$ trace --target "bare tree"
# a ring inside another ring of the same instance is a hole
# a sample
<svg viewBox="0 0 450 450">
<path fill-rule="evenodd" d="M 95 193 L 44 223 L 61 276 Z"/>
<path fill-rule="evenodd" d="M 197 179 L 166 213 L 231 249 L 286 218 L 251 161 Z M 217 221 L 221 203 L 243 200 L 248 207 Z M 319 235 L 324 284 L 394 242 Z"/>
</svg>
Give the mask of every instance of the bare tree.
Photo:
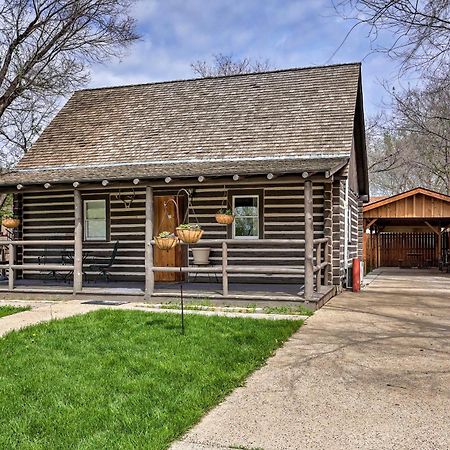
<svg viewBox="0 0 450 450">
<path fill-rule="evenodd" d="M 332 0 L 339 13 L 355 22 L 353 28 L 360 25 L 369 25 L 369 36 L 374 44 L 375 50 L 384 52 L 401 62 L 401 72 L 412 70 L 449 82 L 450 46 L 450 0 Z M 389 46 L 383 46 L 379 38 L 380 32 L 389 31 L 394 37 Z"/>
<path fill-rule="evenodd" d="M 7 150 L 14 152 L 7 155 L 7 159 L 15 159 L 15 152 L 26 151 L 32 141 L 53 114 L 62 96 L 87 83 L 89 65 L 94 62 L 102 62 L 111 57 L 120 56 L 126 47 L 138 38 L 134 30 L 135 26 L 134 21 L 129 14 L 130 7 L 134 0 L 0 0 L 0 135 Z"/>
<path fill-rule="evenodd" d="M 398 124 L 398 128 L 402 130 L 406 137 L 405 141 L 411 157 L 418 171 L 424 173 L 426 177 L 425 181 L 438 190 L 450 195 L 450 90 L 441 90 L 441 85 L 436 82 L 430 82 L 423 88 L 409 89 L 400 95 L 394 94 L 396 101 L 396 112 Z"/>
<path fill-rule="evenodd" d="M 393 92 L 394 103 L 392 115 L 376 122 L 373 127 L 369 128 L 368 137 L 369 170 L 373 187 L 376 192 L 393 194 L 419 185 L 427 187 L 450 195 L 450 91 L 443 91 L 437 81 L 430 81 L 422 88 L 411 88 L 401 93 Z"/>
<path fill-rule="evenodd" d="M 339 13 L 355 23 L 346 38 L 348 38 L 355 27 L 367 25 L 374 50 L 385 53 L 400 63 L 400 78 L 408 72 L 414 72 L 419 75 L 417 86 L 399 91 L 392 90 L 393 114 L 375 128 L 373 133 L 368 133 L 369 139 L 370 176 L 373 190 L 377 192 L 394 193 L 420 184 L 445 193 L 450 193 L 449 139 L 450 109 L 450 0 L 332 0 Z M 386 40 L 386 31 L 392 38 L 389 45 L 382 45 Z"/>
<path fill-rule="evenodd" d="M 234 59 L 232 55 L 225 55 L 220 53 L 213 55 L 213 60 L 210 62 L 198 60 L 190 65 L 194 72 L 201 77 L 212 77 L 233 75 L 257 72 L 262 72 L 271 70 L 271 66 L 269 60 L 254 60 L 250 58 Z"/>
</svg>

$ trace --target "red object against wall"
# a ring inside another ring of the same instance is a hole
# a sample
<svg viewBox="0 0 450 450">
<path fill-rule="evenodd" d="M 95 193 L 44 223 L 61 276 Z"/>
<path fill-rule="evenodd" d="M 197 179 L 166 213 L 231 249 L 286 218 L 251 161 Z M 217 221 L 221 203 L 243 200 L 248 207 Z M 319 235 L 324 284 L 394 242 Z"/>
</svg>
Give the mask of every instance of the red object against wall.
<svg viewBox="0 0 450 450">
<path fill-rule="evenodd" d="M 360 290 L 360 259 L 358 258 L 353 258 L 352 273 L 352 291 L 355 292 L 359 292 Z"/>
</svg>

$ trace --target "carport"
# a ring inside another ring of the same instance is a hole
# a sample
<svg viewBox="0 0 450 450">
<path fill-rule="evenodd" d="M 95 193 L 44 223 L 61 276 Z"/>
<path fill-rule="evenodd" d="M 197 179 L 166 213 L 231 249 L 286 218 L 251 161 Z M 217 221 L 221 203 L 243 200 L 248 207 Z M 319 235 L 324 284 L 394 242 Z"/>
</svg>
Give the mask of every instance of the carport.
<svg viewBox="0 0 450 450">
<path fill-rule="evenodd" d="M 425 268 L 430 267 L 449 268 L 450 231 L 450 196 L 442 194 L 423 188 L 416 188 L 390 197 L 376 197 L 363 208 L 364 241 L 363 246 L 363 255 L 366 273 L 378 267 Z"/>
</svg>

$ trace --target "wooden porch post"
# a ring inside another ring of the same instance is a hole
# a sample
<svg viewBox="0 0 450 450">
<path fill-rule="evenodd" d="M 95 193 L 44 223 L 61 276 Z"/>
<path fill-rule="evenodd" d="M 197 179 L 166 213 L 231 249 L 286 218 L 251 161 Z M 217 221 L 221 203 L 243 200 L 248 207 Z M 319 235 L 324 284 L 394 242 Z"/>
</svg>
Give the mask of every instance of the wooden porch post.
<svg viewBox="0 0 450 450">
<path fill-rule="evenodd" d="M 227 243 L 223 241 L 222 246 L 222 274 L 223 296 L 227 298 L 229 291 L 228 274 L 227 270 L 228 260 L 228 250 Z"/>
<path fill-rule="evenodd" d="M 317 292 L 320 292 L 322 285 L 322 271 L 320 268 L 316 273 L 316 286 Z M 322 245 L 319 243 L 316 248 L 316 265 L 320 265 L 322 261 L 321 262 Z M 326 247 L 325 250 L 326 252 Z"/>
<path fill-rule="evenodd" d="M 74 189 L 74 214 L 75 218 L 74 241 L 74 261 L 73 284 L 73 293 L 75 294 L 81 292 L 82 288 L 83 274 L 83 257 L 82 253 L 83 237 L 82 208 L 82 200 L 81 193 L 78 189 Z"/>
<path fill-rule="evenodd" d="M 441 235 L 441 228 L 440 226 L 436 227 L 434 227 L 427 221 L 425 221 L 425 224 L 432 230 L 435 235 L 435 241 L 436 243 L 434 251 L 437 258 L 438 267 L 441 267 L 440 263 L 441 263 L 442 256 Z"/>
<path fill-rule="evenodd" d="M 146 187 L 145 208 L 145 297 L 146 301 L 150 299 L 154 291 L 154 275 L 153 268 L 154 264 L 153 259 L 153 248 L 151 241 L 153 238 L 154 231 L 153 216 L 154 215 L 153 208 L 153 188 L 149 186 Z"/>
<path fill-rule="evenodd" d="M 312 180 L 305 180 L 304 187 L 304 204 L 305 226 L 305 281 L 304 296 L 306 301 L 310 300 L 312 297 L 314 289 L 314 276 L 313 259 L 314 245 L 313 241 L 314 237 L 313 218 L 313 205 Z"/>
<path fill-rule="evenodd" d="M 15 245 L 11 244 L 9 244 L 9 259 L 8 280 L 8 288 L 11 292 L 14 288 L 15 284 L 16 271 L 11 267 L 15 264 L 15 257 L 16 249 Z"/>
</svg>

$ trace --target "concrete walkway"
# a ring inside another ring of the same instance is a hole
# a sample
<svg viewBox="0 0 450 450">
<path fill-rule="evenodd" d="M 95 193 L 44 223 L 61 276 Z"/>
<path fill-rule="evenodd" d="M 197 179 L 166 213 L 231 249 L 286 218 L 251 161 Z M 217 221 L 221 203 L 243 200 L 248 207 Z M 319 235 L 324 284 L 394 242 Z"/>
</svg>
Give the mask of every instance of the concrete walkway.
<svg viewBox="0 0 450 450">
<path fill-rule="evenodd" d="M 172 450 L 233 448 L 254 449 L 410 449 L 450 449 L 450 276 L 430 271 L 384 270 L 375 277 L 365 291 L 359 294 L 345 293 L 333 299 L 310 319 L 265 366 L 250 377 L 245 386 L 236 390 L 220 405 L 213 410 L 179 442 L 172 446 Z"/>
<path fill-rule="evenodd" d="M 28 301 L 0 301 L 0 306 L 4 305 L 21 306 L 31 306 L 31 310 L 14 314 L 0 318 L 0 337 L 14 330 L 18 330 L 25 327 L 56 319 L 60 319 L 89 312 L 95 310 L 97 306 L 81 304 L 81 302 L 54 302 L 38 301 L 34 302 Z"/>
</svg>

